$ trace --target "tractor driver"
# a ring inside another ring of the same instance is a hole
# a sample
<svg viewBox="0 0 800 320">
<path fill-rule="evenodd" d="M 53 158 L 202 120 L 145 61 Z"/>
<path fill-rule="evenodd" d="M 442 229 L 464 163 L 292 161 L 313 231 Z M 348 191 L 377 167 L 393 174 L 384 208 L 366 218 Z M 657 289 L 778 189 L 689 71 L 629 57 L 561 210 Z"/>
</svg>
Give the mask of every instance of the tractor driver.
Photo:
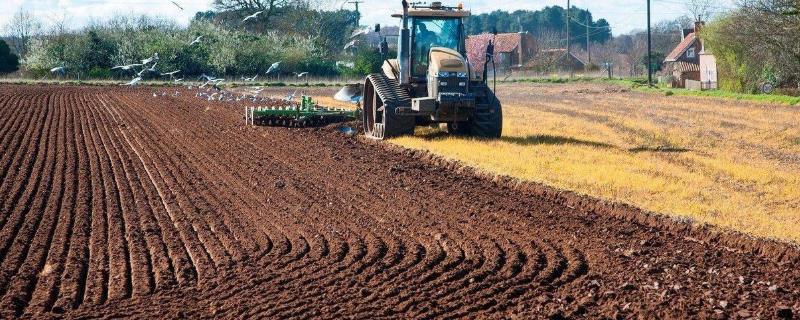
<svg viewBox="0 0 800 320">
<path fill-rule="evenodd" d="M 426 23 L 419 23 L 417 26 L 417 31 L 415 37 L 416 48 L 415 49 L 417 57 L 415 65 L 415 74 L 424 74 L 427 72 L 429 53 L 430 49 L 438 39 L 437 34 L 427 29 Z"/>
</svg>

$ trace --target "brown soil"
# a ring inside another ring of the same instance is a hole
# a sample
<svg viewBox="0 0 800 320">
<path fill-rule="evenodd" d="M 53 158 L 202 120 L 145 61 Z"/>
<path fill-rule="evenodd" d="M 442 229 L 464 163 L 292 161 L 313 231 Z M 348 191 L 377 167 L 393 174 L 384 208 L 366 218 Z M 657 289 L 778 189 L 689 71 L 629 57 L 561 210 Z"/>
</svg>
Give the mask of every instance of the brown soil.
<svg viewBox="0 0 800 320">
<path fill-rule="evenodd" d="M 178 97 L 152 95 L 154 88 L 115 88 L 0 85 L 0 178 L 0 305 L 4 317 L 27 316 L 178 318 L 182 317 L 267 318 L 541 318 L 545 317 L 706 318 L 790 317 L 800 310 L 800 251 L 788 245 L 689 226 L 625 206 L 610 204 L 532 184 L 483 176 L 466 167 L 434 157 L 342 135 L 334 127 L 299 129 L 243 126 L 241 104 L 199 100 L 187 89 Z"/>
</svg>

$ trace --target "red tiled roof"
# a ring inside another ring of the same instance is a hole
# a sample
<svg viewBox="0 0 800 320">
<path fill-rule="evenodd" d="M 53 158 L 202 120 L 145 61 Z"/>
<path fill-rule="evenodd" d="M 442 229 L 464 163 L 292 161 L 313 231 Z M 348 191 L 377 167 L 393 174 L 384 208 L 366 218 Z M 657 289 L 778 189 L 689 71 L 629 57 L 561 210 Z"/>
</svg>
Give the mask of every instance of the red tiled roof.
<svg viewBox="0 0 800 320">
<path fill-rule="evenodd" d="M 495 54 L 513 52 L 516 48 L 520 46 L 522 35 L 519 33 L 503 33 L 495 35 L 488 33 L 484 33 L 478 35 L 468 36 L 466 40 L 466 48 L 468 59 L 474 70 L 478 71 L 482 71 L 485 59 L 486 49 L 490 40 L 494 40 L 495 49 L 494 50 Z"/>
<path fill-rule="evenodd" d="M 670 62 L 675 61 L 695 42 L 696 38 L 696 33 L 693 32 L 686 36 L 670 53 L 665 59 L 665 62 Z"/>
</svg>

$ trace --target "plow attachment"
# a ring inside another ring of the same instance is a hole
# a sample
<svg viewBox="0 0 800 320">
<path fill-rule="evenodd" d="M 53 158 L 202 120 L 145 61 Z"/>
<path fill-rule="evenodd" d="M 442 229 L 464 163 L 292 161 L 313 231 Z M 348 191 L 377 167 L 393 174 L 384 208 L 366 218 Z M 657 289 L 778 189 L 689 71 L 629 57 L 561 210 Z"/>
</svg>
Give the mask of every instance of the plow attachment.
<svg viewBox="0 0 800 320">
<path fill-rule="evenodd" d="M 319 106 L 308 96 L 303 96 L 299 106 L 295 105 L 268 107 L 245 107 L 245 116 L 246 124 L 266 126 L 299 127 L 319 126 L 333 123 L 354 120 L 360 118 L 360 109 L 351 110 L 340 108 L 328 108 Z"/>
</svg>

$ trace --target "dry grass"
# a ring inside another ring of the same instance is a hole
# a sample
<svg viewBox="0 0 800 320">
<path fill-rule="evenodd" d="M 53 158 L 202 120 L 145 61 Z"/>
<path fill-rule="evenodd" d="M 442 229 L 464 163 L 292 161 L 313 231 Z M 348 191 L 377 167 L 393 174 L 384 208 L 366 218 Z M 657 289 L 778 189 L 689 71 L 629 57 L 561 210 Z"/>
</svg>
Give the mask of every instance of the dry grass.
<svg viewBox="0 0 800 320">
<path fill-rule="evenodd" d="M 399 138 L 391 141 L 405 147 L 429 150 L 445 157 L 457 159 L 486 171 L 538 182 L 603 198 L 626 202 L 646 209 L 746 232 L 759 236 L 800 241 L 800 108 L 709 98 L 666 96 L 634 92 L 619 92 L 619 88 L 600 84 L 545 85 L 529 84 L 504 84 L 497 89 L 504 104 L 504 137 L 495 141 L 446 136 L 436 129 L 420 128 L 415 137 Z"/>
</svg>

